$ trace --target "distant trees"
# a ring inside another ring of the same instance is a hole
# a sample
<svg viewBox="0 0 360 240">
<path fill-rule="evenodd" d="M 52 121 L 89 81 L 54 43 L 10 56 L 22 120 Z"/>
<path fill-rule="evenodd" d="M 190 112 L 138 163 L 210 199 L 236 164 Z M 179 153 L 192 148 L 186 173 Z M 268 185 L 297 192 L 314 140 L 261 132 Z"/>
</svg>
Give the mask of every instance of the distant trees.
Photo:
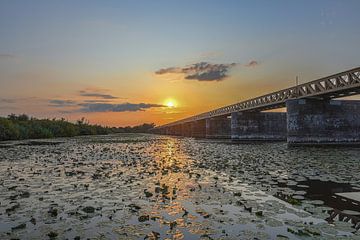
<svg viewBox="0 0 360 240">
<path fill-rule="evenodd" d="M 67 122 L 64 118 L 58 119 L 40 119 L 32 118 L 24 114 L 18 115 L 12 114 L 7 117 L 0 117 L 0 140 L 10 140 L 31 139 L 42 138 L 65 137 L 71 137 L 81 135 L 102 135 L 112 133 L 145 133 L 155 126 L 153 123 L 149 124 L 146 123 L 135 127 L 123 127 L 115 128 L 105 127 L 98 125 L 92 125 L 84 118 L 78 120 L 74 123 Z"/>
<path fill-rule="evenodd" d="M 149 132 L 149 130 L 155 127 L 155 124 L 153 123 L 144 123 L 144 124 L 132 127 L 128 126 L 127 127 L 123 127 L 113 128 L 113 132 L 122 133 L 145 133 Z"/>
<path fill-rule="evenodd" d="M 3 118 L 0 118 L 0 139 L 2 140 L 19 139 L 20 133 L 20 126 L 16 126 L 11 120 Z"/>
</svg>

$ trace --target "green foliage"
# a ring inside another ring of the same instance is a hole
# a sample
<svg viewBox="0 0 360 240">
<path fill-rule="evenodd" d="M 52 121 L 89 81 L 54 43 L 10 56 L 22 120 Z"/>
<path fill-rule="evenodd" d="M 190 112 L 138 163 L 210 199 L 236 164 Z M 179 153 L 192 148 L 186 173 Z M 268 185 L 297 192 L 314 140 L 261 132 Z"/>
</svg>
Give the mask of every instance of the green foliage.
<svg viewBox="0 0 360 240">
<path fill-rule="evenodd" d="M 20 134 L 20 130 L 19 127 L 10 120 L 4 118 L 0 118 L 0 139 L 3 140 L 12 140 L 19 139 Z"/>
<path fill-rule="evenodd" d="M 144 123 L 144 124 L 132 127 L 129 126 L 125 127 L 113 128 L 114 133 L 115 132 L 122 133 L 145 133 L 149 132 L 149 130 L 155 127 L 155 124 L 153 123 L 147 124 L 149 123 Z"/>
<path fill-rule="evenodd" d="M 98 125 L 90 125 L 88 121 L 84 118 L 72 123 L 65 121 L 65 119 L 41 119 L 31 118 L 24 114 L 18 115 L 12 114 L 7 117 L 0 117 L 0 141 L 5 140 L 35 139 L 40 138 L 67 137 L 71 137 L 81 135 L 103 135 L 111 133 L 128 133 L 132 132 L 137 133 L 144 133 L 156 126 L 153 124 L 144 124 L 133 127 L 127 127 L 111 128 Z"/>
<path fill-rule="evenodd" d="M 81 135 L 107 134 L 111 132 L 111 128 L 95 125 L 91 125 L 83 119 L 79 120 L 76 124 L 68 122 L 63 119 L 41 119 L 31 118 L 24 114 L 20 115 L 11 114 L 6 118 L 0 117 L 0 140 L 8 140 L 31 139 L 43 138 L 62 137 L 69 137 Z"/>
<path fill-rule="evenodd" d="M 293 205 L 301 205 L 301 201 L 297 199 L 295 199 L 291 197 L 290 197 L 286 199 L 287 202 Z"/>
</svg>

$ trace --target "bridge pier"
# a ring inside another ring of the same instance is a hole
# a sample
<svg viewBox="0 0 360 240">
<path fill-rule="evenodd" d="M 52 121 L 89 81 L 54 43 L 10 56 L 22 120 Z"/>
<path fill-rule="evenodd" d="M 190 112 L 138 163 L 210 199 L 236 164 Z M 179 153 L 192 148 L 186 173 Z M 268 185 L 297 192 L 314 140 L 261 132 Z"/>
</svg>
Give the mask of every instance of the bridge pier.
<svg viewBox="0 0 360 240">
<path fill-rule="evenodd" d="M 174 125 L 176 126 L 172 126 L 171 135 L 180 136 L 182 135 L 182 130 L 181 125 Z"/>
<path fill-rule="evenodd" d="M 191 131 L 192 137 L 199 138 L 205 138 L 206 136 L 206 120 L 204 119 L 200 120 L 198 120 L 191 122 Z"/>
<path fill-rule="evenodd" d="M 192 125 L 191 127 L 192 123 L 191 122 L 188 122 L 181 124 L 182 132 L 182 136 L 187 137 L 192 137 L 193 133 L 192 135 Z"/>
<path fill-rule="evenodd" d="M 286 113 L 278 112 L 235 112 L 231 114 L 231 140 L 244 140 L 248 141 L 265 140 L 286 140 L 287 131 L 286 126 Z"/>
<path fill-rule="evenodd" d="M 156 133 L 162 135 L 166 135 L 167 133 L 166 128 L 162 128 L 164 129 L 158 129 L 157 128 Z"/>
<path fill-rule="evenodd" d="M 170 131 L 170 127 L 166 127 L 168 128 L 165 128 L 164 133 L 166 135 L 171 135 Z"/>
<path fill-rule="evenodd" d="M 286 101 L 287 113 L 287 126 L 288 136 L 287 141 L 289 145 L 306 144 L 312 144 L 316 143 L 323 144 L 360 144 L 360 101 L 352 100 L 327 100 L 305 99 L 295 99 Z"/>
<path fill-rule="evenodd" d="M 176 127 L 172 126 L 170 127 L 169 127 L 167 131 L 167 135 L 175 135 L 175 128 Z"/>
<path fill-rule="evenodd" d="M 172 127 L 169 127 L 168 135 L 175 135 L 175 130 L 174 126 L 170 126 Z"/>
<path fill-rule="evenodd" d="M 206 138 L 215 138 L 222 139 L 231 138 L 231 119 L 226 116 L 221 116 L 219 117 L 207 118 L 206 121 Z"/>
</svg>

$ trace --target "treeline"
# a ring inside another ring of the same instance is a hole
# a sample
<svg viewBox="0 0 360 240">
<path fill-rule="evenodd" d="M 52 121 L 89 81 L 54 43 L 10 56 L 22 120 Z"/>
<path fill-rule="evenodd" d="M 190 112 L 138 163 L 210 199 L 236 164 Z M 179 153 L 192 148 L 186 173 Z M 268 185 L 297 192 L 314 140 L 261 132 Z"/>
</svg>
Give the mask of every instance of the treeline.
<svg viewBox="0 0 360 240">
<path fill-rule="evenodd" d="M 128 126 L 126 127 L 122 127 L 112 128 L 112 132 L 117 133 L 145 133 L 149 132 L 149 130 L 155 127 L 155 124 L 153 123 L 147 124 L 149 123 L 144 123 L 144 124 L 132 127 Z"/>
<path fill-rule="evenodd" d="M 64 118 L 60 119 L 39 119 L 28 116 L 24 114 L 18 115 L 12 114 L 6 117 L 0 117 L 0 141 L 5 140 L 12 140 L 31 139 L 61 137 L 70 137 L 84 135 L 100 135 L 114 133 L 144 133 L 155 126 L 154 124 L 144 124 L 133 127 L 121 127 L 117 128 L 113 127 L 106 127 L 98 125 L 91 125 L 83 118 L 73 123 L 66 121 Z"/>
</svg>

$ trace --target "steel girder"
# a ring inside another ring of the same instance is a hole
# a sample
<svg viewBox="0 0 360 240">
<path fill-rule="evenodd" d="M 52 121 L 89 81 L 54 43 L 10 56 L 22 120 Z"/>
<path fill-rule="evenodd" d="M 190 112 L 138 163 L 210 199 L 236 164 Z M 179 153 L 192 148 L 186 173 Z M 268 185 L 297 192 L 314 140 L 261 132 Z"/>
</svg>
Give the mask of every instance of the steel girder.
<svg viewBox="0 0 360 240">
<path fill-rule="evenodd" d="M 295 86 L 275 92 L 237 103 L 219 108 L 214 110 L 180 120 L 157 127 L 157 129 L 168 127 L 180 124 L 204 119 L 218 116 L 229 115 L 234 112 L 249 111 L 259 111 L 277 108 L 284 107 L 287 100 L 298 98 L 312 98 L 329 99 L 350 96 L 360 93 L 360 67 L 359 67 L 319 79 Z"/>
</svg>

